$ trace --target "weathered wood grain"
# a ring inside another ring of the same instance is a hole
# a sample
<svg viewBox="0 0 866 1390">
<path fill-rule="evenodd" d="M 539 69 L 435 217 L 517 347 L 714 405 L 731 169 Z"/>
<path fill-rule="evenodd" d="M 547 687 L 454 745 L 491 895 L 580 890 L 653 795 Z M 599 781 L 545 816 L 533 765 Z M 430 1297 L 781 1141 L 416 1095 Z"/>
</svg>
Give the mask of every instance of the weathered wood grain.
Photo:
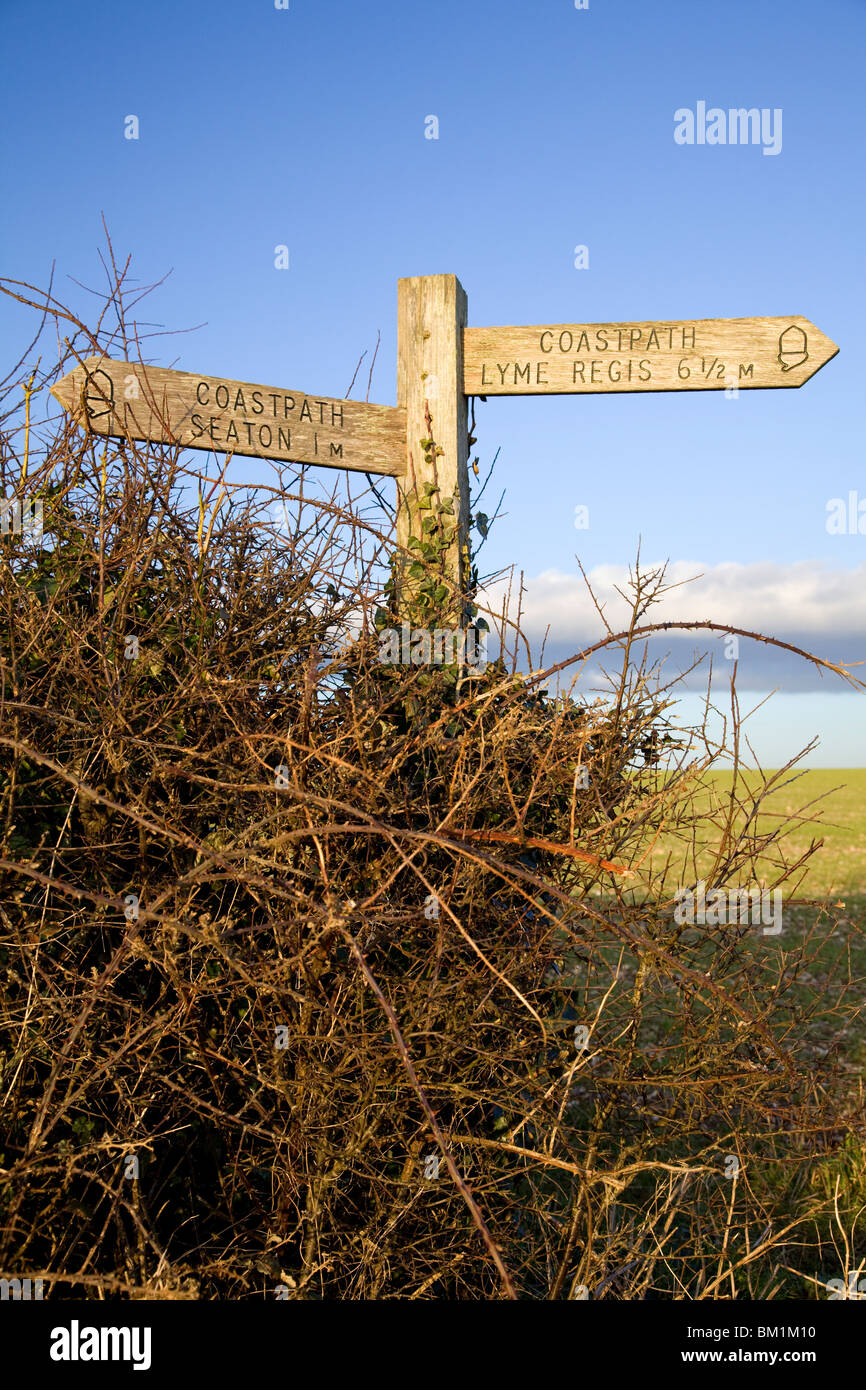
<svg viewBox="0 0 866 1390">
<path fill-rule="evenodd" d="M 467 400 L 463 390 L 463 335 L 467 314 L 466 293 L 454 275 L 401 278 L 398 285 L 398 403 L 406 408 L 406 475 L 398 484 L 397 541 L 404 554 L 411 535 L 422 539 L 422 524 L 432 513 L 418 504 L 424 502 L 425 482 L 438 485 L 437 500 L 454 499 L 455 536 L 443 557 L 443 576 L 457 596 L 465 593 L 469 556 L 469 509 Z M 463 602 L 458 598 L 454 609 L 459 622 Z M 403 585 L 404 609 L 412 601 Z"/>
<path fill-rule="evenodd" d="M 286 389 L 108 359 L 93 356 L 51 388 L 63 407 L 98 434 L 144 441 L 179 444 L 185 447 L 397 476 L 405 472 L 405 409 L 324 397 Z"/>
<path fill-rule="evenodd" d="M 710 319 L 683 321 L 542 325 L 522 327 L 467 327 L 464 333 L 464 390 L 467 395 L 598 393 L 646 391 L 753 389 L 801 386 L 838 352 L 838 346 L 802 315 L 785 318 Z"/>
</svg>

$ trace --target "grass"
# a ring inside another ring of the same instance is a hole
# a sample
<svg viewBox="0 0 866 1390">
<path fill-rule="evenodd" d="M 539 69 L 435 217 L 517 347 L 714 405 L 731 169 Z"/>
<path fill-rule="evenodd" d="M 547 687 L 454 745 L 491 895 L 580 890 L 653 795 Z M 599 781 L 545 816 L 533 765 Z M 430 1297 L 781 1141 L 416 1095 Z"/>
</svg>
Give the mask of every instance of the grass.
<svg viewBox="0 0 866 1390">
<path fill-rule="evenodd" d="M 779 784 L 765 796 L 751 829 L 757 835 L 777 834 L 784 845 L 784 860 L 791 864 L 807 854 L 811 846 L 819 846 L 783 889 L 785 901 L 806 899 L 827 901 L 830 906 L 862 914 L 866 913 L 866 769 L 818 770 L 738 774 L 736 826 L 741 826 L 751 808 L 750 795 L 779 775 Z M 661 835 L 640 867 L 655 876 L 667 864 L 667 882 L 685 885 L 699 877 L 711 879 L 719 833 L 727 819 L 733 776 L 731 770 L 708 771 L 692 794 L 697 825 L 695 844 L 672 832 Z M 735 886 L 773 886 L 779 879 L 779 856 L 775 849 L 756 860 L 756 876 Z"/>
<path fill-rule="evenodd" d="M 790 771 L 780 776 L 779 786 L 765 798 L 756 825 L 760 834 L 785 829 L 785 858 L 790 862 L 806 854 L 812 844 L 823 842 L 783 891 L 783 933 L 778 937 L 757 936 L 748 948 L 763 953 L 789 950 L 794 943 L 810 938 L 815 953 L 808 970 L 801 970 L 789 987 L 792 1005 L 808 1012 L 816 994 L 829 990 L 842 974 L 850 990 L 866 995 L 866 769 Z M 718 845 L 720 825 L 727 811 L 734 776 L 730 770 L 706 772 L 703 785 L 695 794 L 695 809 L 707 814 L 700 822 L 695 847 L 672 834 L 661 836 L 642 868 L 657 871 L 669 861 L 668 891 L 711 873 L 714 857 L 710 846 Z M 855 1019 L 846 1039 L 847 1070 L 859 1074 L 866 1061 L 866 1011 Z M 773 854 L 758 860 L 756 878 L 735 886 L 771 885 L 778 879 L 778 856 Z M 768 771 L 762 775 L 739 771 L 739 803 L 778 774 Z M 826 1027 L 809 1028 L 804 1031 L 819 1052 L 824 1052 L 831 1038 Z"/>
<path fill-rule="evenodd" d="M 819 814 L 821 825 L 808 824 L 791 832 L 788 844 L 793 855 L 804 853 L 815 838 L 825 841 L 809 862 L 798 896 L 821 898 L 827 895 L 844 902 L 846 907 L 863 907 L 866 903 L 866 769 L 816 770 L 786 773 L 779 788 L 770 794 L 758 822 L 762 830 L 795 816 Z M 718 796 L 728 796 L 732 781 L 732 772 L 718 771 L 707 775 Z M 750 787 L 761 785 L 757 774 L 741 774 Z"/>
</svg>

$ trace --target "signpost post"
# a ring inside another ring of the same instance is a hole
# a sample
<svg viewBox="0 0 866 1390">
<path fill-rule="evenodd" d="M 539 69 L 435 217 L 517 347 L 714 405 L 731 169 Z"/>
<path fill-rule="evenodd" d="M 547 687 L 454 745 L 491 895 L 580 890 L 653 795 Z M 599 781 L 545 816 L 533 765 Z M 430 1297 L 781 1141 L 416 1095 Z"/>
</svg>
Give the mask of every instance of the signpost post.
<svg viewBox="0 0 866 1390">
<path fill-rule="evenodd" d="M 398 405 L 394 407 L 310 395 L 304 392 L 91 357 L 51 388 L 64 407 L 98 434 L 394 476 L 397 481 L 397 532 L 400 611 L 408 616 L 424 578 L 411 572 L 426 550 L 434 549 L 439 614 L 450 606 L 456 624 L 464 625 L 470 564 L 467 400 L 468 396 L 798 388 L 838 353 L 838 346 L 804 317 L 486 327 L 468 327 L 466 293 L 453 274 L 400 279 L 398 291 Z"/>
<path fill-rule="evenodd" d="M 435 530 L 436 506 L 451 498 L 453 509 L 453 526 L 444 514 L 440 515 L 451 541 L 441 549 L 435 570 L 453 596 L 450 604 L 456 624 L 463 625 L 469 557 L 468 415 L 463 379 L 463 344 L 467 315 L 467 296 L 455 275 L 403 278 L 398 285 L 398 403 L 406 409 L 405 477 L 398 481 L 397 531 L 401 607 L 410 608 L 413 587 L 408 570 L 416 557 L 409 541 L 422 542 L 428 534 L 442 539 L 441 528 Z"/>
</svg>

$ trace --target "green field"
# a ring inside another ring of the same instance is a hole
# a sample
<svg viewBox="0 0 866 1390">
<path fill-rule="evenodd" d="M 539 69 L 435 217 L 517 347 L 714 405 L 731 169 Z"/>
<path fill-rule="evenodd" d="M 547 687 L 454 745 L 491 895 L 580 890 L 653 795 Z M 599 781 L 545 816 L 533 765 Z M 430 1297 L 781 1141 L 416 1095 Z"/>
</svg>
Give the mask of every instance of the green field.
<svg viewBox="0 0 866 1390">
<path fill-rule="evenodd" d="M 783 859 L 789 864 L 805 854 L 813 843 L 824 842 L 783 888 L 785 933 L 774 940 L 780 953 L 809 943 L 809 968 L 799 970 L 791 994 L 807 1010 L 815 996 L 847 979 L 848 999 L 862 1000 L 866 991 L 866 769 L 790 771 L 779 776 L 777 787 L 766 796 L 755 822 L 760 833 L 783 831 Z M 712 871 L 713 854 L 701 845 L 717 846 L 733 783 L 733 773 L 723 770 L 706 773 L 694 797 L 693 812 L 707 816 L 697 827 L 693 850 L 686 834 L 661 835 L 649 860 L 655 873 L 667 862 L 671 871 L 666 883 L 686 883 Z M 859 1075 L 866 1058 L 866 1016 L 854 1014 L 847 1040 L 848 1067 Z M 769 771 L 760 775 L 739 773 L 738 824 L 749 813 L 754 795 L 777 775 Z M 755 881 L 769 885 L 779 880 L 780 850 L 756 861 Z M 828 1043 L 823 1025 L 811 1040 L 816 1046 Z M 766 953 L 768 942 L 762 937 L 755 949 Z"/>
<path fill-rule="evenodd" d="M 812 842 L 824 841 L 797 876 L 801 880 L 795 896 L 822 899 L 828 896 L 850 908 L 866 907 L 866 769 L 819 770 L 793 771 L 780 775 L 777 787 L 765 797 L 756 824 L 759 832 L 784 831 L 785 859 L 791 863 L 807 852 Z M 715 806 L 712 822 L 708 818 L 697 832 L 697 867 L 704 872 L 712 863 L 712 856 L 699 846 L 717 842 L 719 821 L 729 799 L 734 775 L 729 770 L 705 773 L 704 786 L 695 797 L 695 811 L 710 813 Z M 739 773 L 738 803 L 742 803 L 766 781 L 774 779 L 775 773 Z M 669 854 L 676 860 L 684 855 L 683 838 L 662 835 L 652 855 L 654 865 Z M 778 856 L 771 855 L 758 863 L 768 884 L 778 877 Z"/>
<path fill-rule="evenodd" d="M 831 894 L 848 903 L 849 898 L 861 903 L 866 895 L 866 769 L 821 770 L 809 771 L 799 775 L 790 773 L 783 780 L 788 784 L 771 794 L 767 804 L 773 815 L 782 818 L 792 815 L 807 805 L 807 815 L 817 814 L 822 824 L 791 832 L 790 848 L 804 852 L 815 835 L 825 842 L 810 861 L 803 887 L 808 895 L 816 897 Z M 718 773 L 718 780 L 726 789 L 730 787 L 731 774 Z"/>
</svg>

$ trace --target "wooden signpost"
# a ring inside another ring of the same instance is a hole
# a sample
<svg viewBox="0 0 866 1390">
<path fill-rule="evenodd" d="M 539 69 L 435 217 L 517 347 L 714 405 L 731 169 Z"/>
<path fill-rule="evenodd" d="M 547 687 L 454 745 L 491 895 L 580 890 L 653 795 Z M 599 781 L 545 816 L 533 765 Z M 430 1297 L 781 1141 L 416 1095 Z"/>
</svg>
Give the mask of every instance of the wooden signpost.
<svg viewBox="0 0 866 1390">
<path fill-rule="evenodd" d="M 306 392 L 92 357 L 56 384 L 52 392 L 67 410 L 100 435 L 176 444 L 188 447 L 396 476 L 405 472 L 406 411 L 398 408 L 310 395 Z"/>
<path fill-rule="evenodd" d="M 464 337 L 464 391 L 470 395 L 595 393 L 795 387 L 799 387 L 838 353 L 838 347 L 808 320 L 796 315 L 788 318 L 762 318 L 592 324 L 567 324 L 527 327 L 467 328 Z"/>
<path fill-rule="evenodd" d="M 469 570 L 469 509 L 467 400 L 469 396 L 779 388 L 800 387 L 838 352 L 838 346 L 804 317 L 488 327 L 468 327 L 466 294 L 454 275 L 400 279 L 398 297 L 398 405 L 394 407 L 310 395 L 302 392 L 92 357 L 60 381 L 52 391 L 67 410 L 97 434 L 394 476 L 397 480 L 397 541 L 403 576 L 401 591 L 406 608 L 410 586 L 405 576 L 430 525 L 431 499 L 452 500 L 454 523 L 440 561 L 443 579 L 456 598 L 455 614 L 460 623 Z"/>
<path fill-rule="evenodd" d="M 467 313 L 467 295 L 454 275 L 400 279 L 398 286 L 398 400 L 407 412 L 405 477 L 398 482 L 397 541 L 404 570 L 413 561 L 408 549 L 410 538 L 423 539 L 425 520 L 432 515 L 424 485 L 436 485 L 435 498 L 453 500 L 456 534 L 441 559 L 441 577 L 452 592 L 455 621 L 463 625 L 463 602 L 469 571 L 468 411 L 463 379 L 463 344 Z M 404 579 L 402 590 L 408 594 L 412 586 Z"/>
</svg>

